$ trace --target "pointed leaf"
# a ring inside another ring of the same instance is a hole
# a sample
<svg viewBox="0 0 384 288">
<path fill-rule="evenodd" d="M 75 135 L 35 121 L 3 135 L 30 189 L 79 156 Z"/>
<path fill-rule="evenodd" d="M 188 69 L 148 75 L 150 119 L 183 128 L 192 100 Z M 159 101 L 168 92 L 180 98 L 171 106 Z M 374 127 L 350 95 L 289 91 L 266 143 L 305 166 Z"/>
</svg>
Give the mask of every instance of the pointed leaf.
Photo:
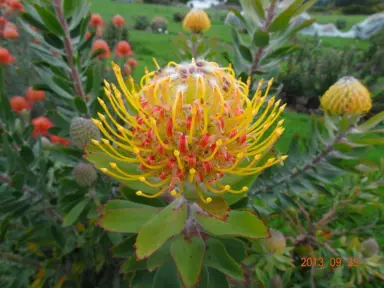
<svg viewBox="0 0 384 288">
<path fill-rule="evenodd" d="M 241 263 L 246 257 L 247 256 L 244 242 L 236 238 L 228 238 L 226 239 L 221 239 L 221 241 L 224 245 L 228 253 L 236 262 Z"/>
<path fill-rule="evenodd" d="M 181 203 L 177 200 L 173 202 L 154 217 L 140 229 L 135 246 L 136 246 L 136 255 L 139 260 L 150 256 L 157 250 L 170 238 L 178 234 L 183 230 L 187 214 L 186 202 Z"/>
<path fill-rule="evenodd" d="M 64 31 L 61 25 L 54 14 L 45 8 L 41 6 L 37 5 L 34 5 L 35 8 L 45 25 L 53 34 L 61 36 L 64 36 Z"/>
<path fill-rule="evenodd" d="M 112 253 L 114 257 L 118 257 L 125 258 L 130 257 L 134 255 L 134 244 L 136 239 L 135 235 L 133 235 L 124 239 L 124 240 L 113 247 L 112 248 Z"/>
<path fill-rule="evenodd" d="M 195 287 L 196 283 L 198 280 L 201 270 L 205 247 L 204 243 L 200 236 L 198 235 L 189 239 L 185 239 L 183 235 L 178 235 L 173 241 L 171 247 L 171 254 L 185 287 L 187 288 L 191 287 Z"/>
<path fill-rule="evenodd" d="M 83 99 L 79 97 L 75 97 L 74 100 L 74 104 L 77 110 L 80 114 L 87 114 L 87 106 L 84 100 Z"/>
<path fill-rule="evenodd" d="M 63 225 L 65 227 L 72 225 L 76 221 L 83 211 L 87 205 L 89 201 L 88 199 L 83 199 L 83 200 L 73 207 L 69 212 L 64 218 Z"/>
<path fill-rule="evenodd" d="M 172 259 L 170 252 L 170 249 L 172 242 L 173 239 L 170 239 L 157 251 L 153 254 L 147 259 L 147 267 L 149 271 L 153 271 Z"/>
<path fill-rule="evenodd" d="M 384 122 L 384 111 L 382 111 L 369 119 L 359 126 L 358 125 L 357 130 L 364 132 L 365 132 L 375 127 L 382 122 Z"/>
<path fill-rule="evenodd" d="M 146 264 L 146 260 L 142 260 L 142 261 L 137 260 L 135 256 L 130 257 L 127 261 L 123 263 L 120 269 L 120 272 L 123 273 L 129 273 L 134 272 L 138 270 L 146 270 L 147 268 Z"/>
<path fill-rule="evenodd" d="M 238 46 L 241 55 L 245 60 L 251 63 L 253 61 L 253 57 L 251 52 L 250 49 L 245 46 L 240 44 L 239 47 Z"/>
<path fill-rule="evenodd" d="M 177 269 L 175 265 L 172 261 L 170 261 L 164 265 L 159 269 L 157 271 L 155 275 L 152 288 L 181 288 L 182 286 L 179 280 L 177 273 Z"/>
<path fill-rule="evenodd" d="M 253 37 L 253 43 L 258 47 L 263 48 L 267 46 L 268 46 L 269 42 L 269 33 L 261 30 L 259 29 L 257 29 L 254 34 Z"/>
<path fill-rule="evenodd" d="M 64 16 L 67 18 L 72 16 L 74 12 L 80 3 L 80 1 L 76 0 L 64 0 L 63 7 L 64 12 Z"/>
<path fill-rule="evenodd" d="M 228 254 L 224 246 L 218 239 L 211 238 L 206 241 L 206 252 L 204 258 L 204 264 L 209 267 L 214 268 L 227 275 L 233 278 L 237 279 L 242 280 L 244 276 L 241 266 L 232 258 Z"/>
<path fill-rule="evenodd" d="M 229 216 L 226 221 L 224 221 L 205 215 L 198 213 L 196 213 L 195 217 L 199 224 L 209 233 L 213 235 L 220 236 L 237 236 L 250 238 L 254 239 L 265 238 L 269 236 L 268 227 L 255 215 L 247 211 L 230 211 Z"/>
<path fill-rule="evenodd" d="M 121 209 L 105 210 L 100 217 L 99 222 L 100 227 L 112 232 L 129 233 L 137 233 L 144 224 L 149 221 L 152 217 L 156 217 L 156 215 L 159 211 L 159 209 L 151 207 L 146 208 L 131 208 Z"/>
<path fill-rule="evenodd" d="M 226 275 L 217 270 L 212 268 L 208 268 L 209 278 L 209 285 L 206 287 L 211 287 L 230 288 L 229 283 L 227 278 Z"/>
<path fill-rule="evenodd" d="M 133 208 L 151 208 L 151 206 L 146 205 L 138 203 L 133 202 L 131 201 L 115 199 L 116 200 L 111 200 L 106 203 L 103 207 L 103 211 L 118 209 Z"/>
</svg>

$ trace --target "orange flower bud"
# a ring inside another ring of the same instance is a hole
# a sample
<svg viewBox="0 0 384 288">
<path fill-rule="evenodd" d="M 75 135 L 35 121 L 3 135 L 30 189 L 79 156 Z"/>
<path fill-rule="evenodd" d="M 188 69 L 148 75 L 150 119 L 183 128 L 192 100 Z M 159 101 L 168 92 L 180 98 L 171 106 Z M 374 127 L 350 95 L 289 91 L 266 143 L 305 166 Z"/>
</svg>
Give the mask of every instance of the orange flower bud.
<svg viewBox="0 0 384 288">
<path fill-rule="evenodd" d="M 20 96 L 15 96 L 10 99 L 10 105 L 13 111 L 17 112 L 19 113 L 25 109 L 26 110 L 30 110 L 31 108 L 30 104 L 27 101 L 24 97 Z"/>
<path fill-rule="evenodd" d="M 104 40 L 99 39 L 95 41 L 94 42 L 92 47 L 92 51 L 94 52 L 100 49 L 102 49 L 105 51 L 101 53 L 98 56 L 99 60 L 100 59 L 111 56 L 110 55 L 110 49 L 108 45 Z"/>
<path fill-rule="evenodd" d="M 115 52 L 118 57 L 120 57 L 129 56 L 131 51 L 131 47 L 129 43 L 126 41 L 120 41 L 117 45 L 115 49 Z"/>
<path fill-rule="evenodd" d="M 125 24 L 125 22 L 124 18 L 120 15 L 115 15 L 113 18 L 112 22 L 115 27 L 119 28 L 123 28 Z"/>
<path fill-rule="evenodd" d="M 45 92 L 41 90 L 33 90 L 31 86 L 27 91 L 26 98 L 31 102 L 38 102 L 44 99 L 45 97 Z"/>
</svg>

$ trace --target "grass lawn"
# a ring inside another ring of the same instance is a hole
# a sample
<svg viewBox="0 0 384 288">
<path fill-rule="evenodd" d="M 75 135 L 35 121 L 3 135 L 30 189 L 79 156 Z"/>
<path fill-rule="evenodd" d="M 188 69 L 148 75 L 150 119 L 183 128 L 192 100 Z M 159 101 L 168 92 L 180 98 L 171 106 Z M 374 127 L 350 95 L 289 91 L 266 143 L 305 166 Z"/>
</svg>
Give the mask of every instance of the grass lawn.
<svg viewBox="0 0 384 288">
<path fill-rule="evenodd" d="M 343 15 L 334 13 L 330 13 L 326 15 L 321 13 L 309 13 L 312 17 L 316 19 L 316 21 L 320 24 L 336 23 L 336 21 L 341 20 L 345 20 L 346 22 L 346 26 L 343 30 L 343 31 L 347 31 L 352 28 L 353 25 L 358 23 L 366 19 L 368 15 Z"/>
<path fill-rule="evenodd" d="M 129 26 L 133 25 L 137 16 L 145 15 L 150 20 L 155 16 L 160 16 L 164 17 L 168 20 L 169 24 L 168 28 L 169 34 L 154 34 L 150 32 L 130 29 L 129 33 L 130 41 L 133 47 L 135 54 L 135 58 L 139 61 L 139 66 L 135 71 L 133 76 L 138 81 L 143 74 L 144 66 L 154 70 L 154 65 L 152 61 L 152 57 L 156 58 L 160 65 L 165 65 L 167 62 L 175 60 L 176 48 L 173 42 L 177 34 L 182 31 L 181 23 L 177 23 L 173 21 L 173 14 L 177 12 L 182 12 L 186 13 L 188 9 L 183 7 L 179 7 L 139 4 L 132 4 L 120 2 L 114 2 L 107 0 L 92 0 L 92 12 L 101 14 L 105 22 L 110 21 L 114 15 L 119 14 L 123 16 Z M 285 111 L 282 117 L 285 119 L 285 126 L 286 130 L 277 144 L 277 149 L 282 152 L 286 152 L 288 148 L 293 135 L 296 134 L 310 136 L 310 123 L 308 115 Z M 231 39 L 230 30 L 222 21 L 221 16 L 226 14 L 226 12 L 213 10 L 208 11 L 212 19 L 212 28 L 208 31 L 207 36 L 216 36 L 222 42 L 226 44 L 231 44 Z M 319 37 L 325 47 L 343 50 L 356 45 L 358 48 L 365 49 L 369 43 L 361 40 L 324 37 Z M 315 14 L 317 20 L 321 23 L 332 23 L 340 18 L 347 18 L 347 25 L 351 26 L 355 23 L 359 22 L 364 19 L 364 16 L 355 16 L 323 15 Z M 377 156 L 384 153 L 384 149 L 379 150 L 373 149 L 368 153 L 368 157 L 373 160 L 377 160 Z M 314 40 L 313 36 L 299 36 L 302 39 Z"/>
</svg>

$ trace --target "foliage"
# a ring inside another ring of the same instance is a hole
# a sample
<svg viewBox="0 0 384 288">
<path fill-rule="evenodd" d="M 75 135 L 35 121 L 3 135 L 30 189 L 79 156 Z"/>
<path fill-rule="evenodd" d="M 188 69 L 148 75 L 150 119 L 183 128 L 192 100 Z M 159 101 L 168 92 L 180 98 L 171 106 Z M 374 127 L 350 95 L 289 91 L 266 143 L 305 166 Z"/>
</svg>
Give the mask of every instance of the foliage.
<svg viewBox="0 0 384 288">
<path fill-rule="evenodd" d="M 235 27 L 232 28 L 232 36 L 235 53 L 235 57 L 234 66 L 237 72 L 245 79 L 249 76 L 255 77 L 262 76 L 269 78 L 276 76 L 281 58 L 296 49 L 296 46 L 289 43 L 290 38 L 299 31 L 312 24 L 316 20 L 312 19 L 300 23 L 295 21 L 295 17 L 310 8 L 316 1 L 308 1 L 308 2 L 296 0 L 283 11 L 278 11 L 277 6 L 277 1 L 271 1 L 267 3 L 259 0 L 255 1 L 244 0 L 240 2 L 245 13 L 244 18 L 237 9 L 230 9 L 243 23 L 247 31 L 248 37 L 244 37 L 237 31 Z M 230 61 L 229 56 L 225 55 L 228 60 Z"/>
<path fill-rule="evenodd" d="M 182 22 L 184 18 L 185 15 L 180 12 L 177 12 L 173 14 L 173 20 L 176 22 Z"/>
<path fill-rule="evenodd" d="M 335 24 L 337 28 L 337 29 L 342 30 L 346 28 L 346 20 L 342 19 L 338 19 Z"/>
<path fill-rule="evenodd" d="M 351 116 L 341 118 L 325 115 L 314 121 L 310 140 L 294 139 L 284 165 L 266 171 L 257 177 L 238 177 L 238 186 L 254 183 L 246 195 L 227 196 L 212 205 L 168 198 L 142 198 L 134 193 L 133 187 L 142 185 L 141 181 L 127 181 L 123 184 L 96 172 L 88 161 L 100 168 L 107 164 L 97 147 L 87 145 L 85 155 L 81 145 L 92 140 L 82 138 L 90 133 L 91 118 L 105 111 L 101 103 L 108 98 L 103 89 L 103 78 L 112 79 L 109 72 L 111 55 L 100 49 L 91 49 L 95 39 L 94 33 L 86 37 L 90 17 L 88 1 L 54 0 L 24 5 L 25 12 L 21 16 L 20 27 L 40 44 L 29 42 L 28 50 L 36 56 L 32 63 L 27 63 L 36 76 L 33 87 L 46 91 L 46 98 L 22 113 L 12 111 L 8 100 L 13 96 L 2 78 L 4 72 L 8 75 L 15 66 L 0 64 L 0 259 L 0 287 L 196 287 L 241 287 L 283 285 L 290 287 L 337 287 L 367 284 L 377 288 L 383 280 L 383 252 L 367 254 L 364 240 L 374 237 L 383 246 L 383 159 L 365 160 L 366 151 L 383 144 L 384 111 L 366 120 Z M 270 240 L 257 240 L 269 236 L 269 227 L 284 233 L 287 243 L 271 250 Z M 301 267 L 304 258 L 311 255 L 323 259 L 325 267 Z M 55 126 L 47 128 L 36 125 L 36 117 L 45 115 Z M 6 42 L 7 46 L 16 57 L 16 65 L 23 65 L 23 58 L 13 50 L 12 43 Z M 123 64 L 124 57 L 117 57 L 115 45 L 110 45 L 113 59 Z M 75 143 L 48 141 L 50 134 Z M 268 55 L 269 47 L 276 48 L 271 40 L 261 54 Z M 262 33 L 257 32 L 256 43 L 262 46 Z M 130 76 L 123 78 L 130 85 Z M 275 32 L 268 32 L 273 40 Z M 127 164 L 127 171 L 133 167 Z M 37 32 L 30 25 L 37 27 Z"/>
<path fill-rule="evenodd" d="M 134 29 L 139 30 L 146 30 L 150 25 L 148 18 L 145 16 L 138 16 L 135 21 L 134 28 Z"/>
</svg>

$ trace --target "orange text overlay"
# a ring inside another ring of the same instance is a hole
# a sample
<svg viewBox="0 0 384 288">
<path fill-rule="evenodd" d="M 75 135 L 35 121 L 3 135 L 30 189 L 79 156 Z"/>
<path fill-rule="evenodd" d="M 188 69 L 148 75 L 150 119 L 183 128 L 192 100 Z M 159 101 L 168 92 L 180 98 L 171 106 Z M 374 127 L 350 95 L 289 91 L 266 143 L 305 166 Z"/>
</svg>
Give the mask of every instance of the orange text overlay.
<svg viewBox="0 0 384 288">
<path fill-rule="evenodd" d="M 317 257 L 302 257 L 301 260 L 301 267 L 321 267 L 328 266 L 333 268 L 334 267 L 336 268 L 345 265 L 349 267 L 350 268 L 359 266 L 359 259 L 357 258 L 348 258 L 344 259 L 340 257 L 332 257 L 328 259 L 326 259 L 321 257 L 315 258 Z"/>
</svg>

